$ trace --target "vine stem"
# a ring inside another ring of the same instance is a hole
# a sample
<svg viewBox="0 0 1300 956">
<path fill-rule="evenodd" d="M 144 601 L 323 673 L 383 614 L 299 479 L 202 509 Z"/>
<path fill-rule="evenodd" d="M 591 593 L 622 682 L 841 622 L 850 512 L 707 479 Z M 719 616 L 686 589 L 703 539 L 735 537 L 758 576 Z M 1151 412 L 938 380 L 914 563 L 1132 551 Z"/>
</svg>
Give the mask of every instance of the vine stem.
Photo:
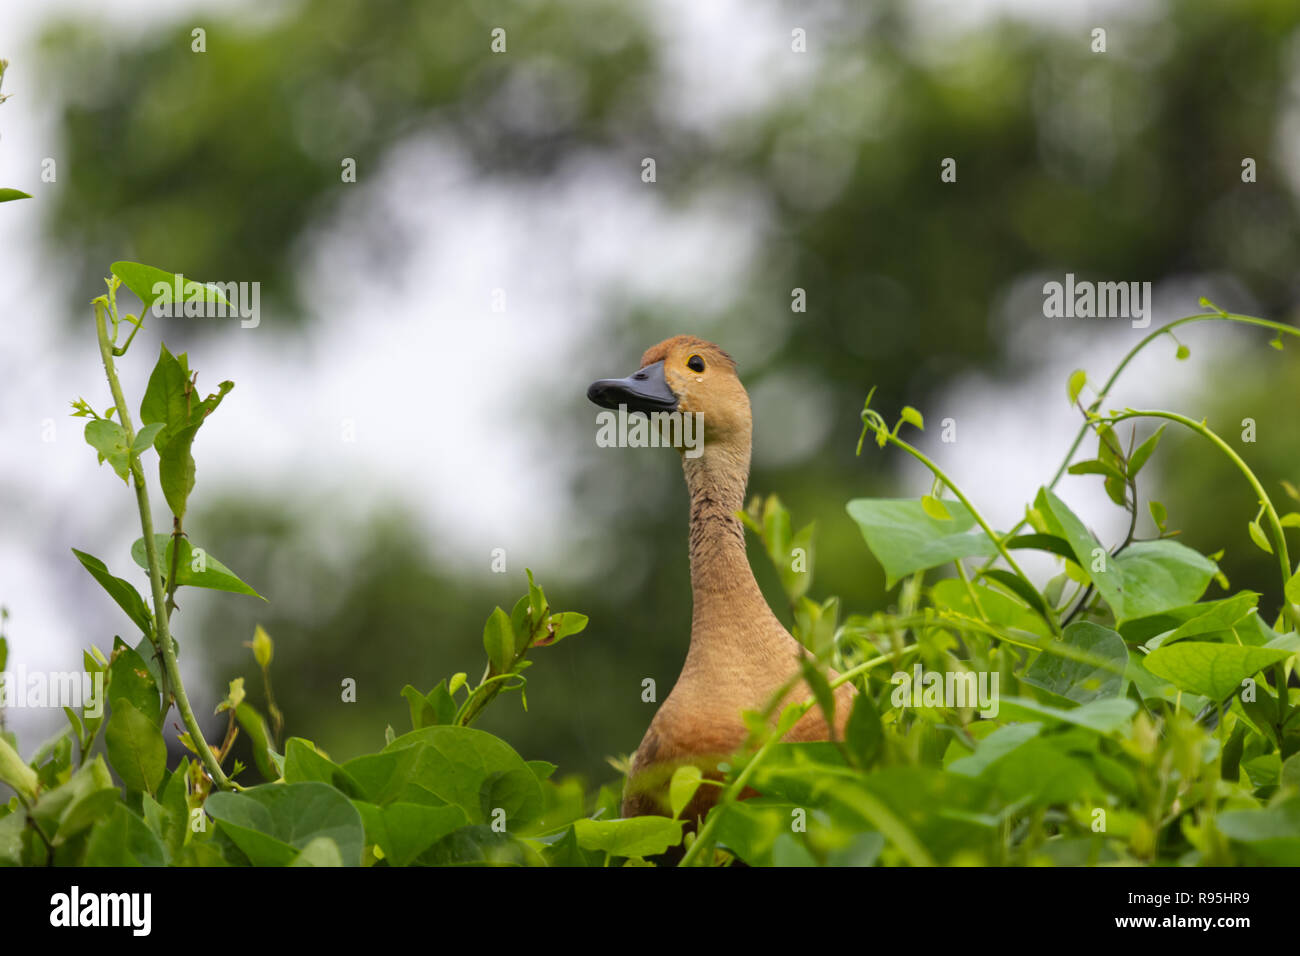
<svg viewBox="0 0 1300 956">
<path fill-rule="evenodd" d="M 180 676 L 174 644 L 170 634 L 167 600 L 162 580 L 160 559 L 157 550 L 147 488 L 138 454 L 130 453 L 128 459 L 139 511 L 153 600 L 156 636 L 155 642 L 161 652 L 165 671 L 177 708 L 206 771 L 219 788 L 231 790 L 232 786 L 206 741 L 195 717 Z M 98 340 L 106 375 L 128 446 L 133 444 L 135 435 L 127 403 L 123 394 L 113 358 L 114 346 L 108 335 L 105 321 L 104 296 L 93 300 Z"/>
<path fill-rule="evenodd" d="M 1280 565 L 1283 589 L 1283 605 L 1293 624 L 1300 629 L 1300 614 L 1285 594 L 1285 588 L 1293 573 L 1291 568 L 1284 530 L 1272 501 L 1253 471 L 1231 446 L 1205 424 L 1177 413 L 1161 410 L 1137 410 L 1130 409 L 1102 420 L 1112 424 L 1140 417 L 1160 418 L 1180 424 L 1207 439 L 1229 458 L 1250 484 L 1266 514 L 1276 543 L 1275 553 Z"/>
<path fill-rule="evenodd" d="M 922 463 L 947 487 L 952 491 L 985 533 L 1016 576 L 1032 591 L 1038 590 L 1012 557 L 1003 540 L 991 527 L 967 497 L 935 462 L 914 446 L 885 429 L 883 425 L 868 419 L 864 410 L 864 429 L 870 428 L 889 442 L 904 450 Z M 1045 603 L 1045 618 L 1054 634 L 1061 636 L 1061 628 L 1054 610 L 1050 605 Z"/>
<path fill-rule="evenodd" d="M 1088 410 L 1096 413 L 1121 375 L 1132 361 L 1147 345 L 1181 325 L 1205 321 L 1224 321 L 1270 329 L 1279 333 L 1300 337 L 1300 328 L 1266 319 L 1218 310 L 1213 312 L 1199 313 L 1172 321 L 1144 337 L 1124 356 L 1097 394 Z M 1066 472 L 1075 454 L 1089 431 L 1091 421 L 1085 420 L 1056 472 L 1046 487 L 1054 490 Z M 1027 518 L 1022 518 L 1007 534 L 1014 534 L 1027 523 Z"/>
</svg>

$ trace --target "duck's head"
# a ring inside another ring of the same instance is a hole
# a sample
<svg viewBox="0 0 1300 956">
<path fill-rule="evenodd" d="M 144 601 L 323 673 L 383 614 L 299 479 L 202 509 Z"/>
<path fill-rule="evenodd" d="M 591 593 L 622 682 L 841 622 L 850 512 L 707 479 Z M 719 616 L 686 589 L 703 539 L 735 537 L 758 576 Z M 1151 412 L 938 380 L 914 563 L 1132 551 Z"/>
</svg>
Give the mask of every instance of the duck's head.
<svg viewBox="0 0 1300 956">
<path fill-rule="evenodd" d="M 629 410 L 651 414 L 659 412 L 701 413 L 706 443 L 744 443 L 747 451 L 752 429 L 752 418 L 748 396 L 738 377 L 734 360 L 716 344 L 690 335 L 680 335 L 661 342 L 644 352 L 639 370 L 624 378 L 598 380 L 588 388 L 587 397 L 597 405 L 613 410 L 624 404 Z"/>
</svg>

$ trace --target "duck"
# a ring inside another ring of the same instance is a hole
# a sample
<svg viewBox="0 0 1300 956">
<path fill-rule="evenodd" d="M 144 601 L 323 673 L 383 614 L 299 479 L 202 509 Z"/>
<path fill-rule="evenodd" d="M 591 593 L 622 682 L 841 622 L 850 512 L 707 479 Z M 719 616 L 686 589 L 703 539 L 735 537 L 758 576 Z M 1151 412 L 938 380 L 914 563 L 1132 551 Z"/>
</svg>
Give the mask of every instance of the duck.
<svg viewBox="0 0 1300 956">
<path fill-rule="evenodd" d="M 690 429 L 684 426 L 676 432 L 690 504 L 688 533 L 692 612 L 689 645 L 679 677 L 657 710 L 630 761 L 622 801 L 621 816 L 672 815 L 667 799 L 667 784 L 676 768 L 693 763 L 709 781 L 723 779 L 718 766 L 742 747 L 749 734 L 741 712 L 764 709 L 774 694 L 800 673 L 800 660 L 811 656 L 775 616 L 761 592 L 747 558 L 744 529 L 738 514 L 743 509 L 750 468 L 753 426 L 750 401 L 732 357 L 717 344 L 692 335 L 678 335 L 645 350 L 638 370 L 627 377 L 594 381 L 587 390 L 588 399 L 601 408 L 647 414 L 678 413 L 702 424 L 702 443 L 688 448 Z M 837 687 L 832 728 L 819 707 L 813 707 L 783 736 L 785 742 L 842 739 L 855 692 L 849 683 Z M 720 787 L 704 784 L 681 814 L 686 821 L 698 821 L 716 801 Z M 785 695 L 771 720 L 785 705 L 811 698 L 811 691 L 801 678 Z M 756 795 L 748 787 L 742 797 Z"/>
</svg>

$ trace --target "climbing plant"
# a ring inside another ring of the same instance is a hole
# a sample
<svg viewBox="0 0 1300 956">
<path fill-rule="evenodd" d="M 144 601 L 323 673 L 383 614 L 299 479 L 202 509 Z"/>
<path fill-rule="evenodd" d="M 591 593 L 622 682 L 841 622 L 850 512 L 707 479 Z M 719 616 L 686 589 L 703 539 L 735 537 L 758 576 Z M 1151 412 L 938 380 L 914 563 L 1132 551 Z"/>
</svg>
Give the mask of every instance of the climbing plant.
<svg viewBox="0 0 1300 956">
<path fill-rule="evenodd" d="M 890 610 L 838 620 L 839 602 L 810 600 L 806 576 L 790 573 L 792 555 L 807 562 L 811 528 L 791 537 L 789 517 L 776 498 L 753 502 L 743 520 L 760 536 L 791 602 L 796 634 L 823 665 L 809 681 L 813 698 L 782 713 L 775 732 L 761 727 L 682 862 L 687 865 L 724 861 L 732 855 L 752 864 L 1300 864 L 1300 691 L 1291 685 L 1300 638 L 1300 575 L 1289 558 L 1286 530 L 1300 526 L 1300 512 L 1281 513 L 1276 498 L 1300 502 L 1300 493 L 1287 481 L 1271 495 L 1240 455 L 1206 423 L 1166 409 L 1108 408 L 1113 389 L 1136 355 L 1154 342 L 1173 341 L 1180 360 L 1188 355 L 1173 329 L 1199 321 L 1268 328 L 1275 349 L 1300 330 L 1267 320 L 1228 313 L 1203 300 L 1206 312 L 1177 320 L 1143 338 L 1095 390 L 1083 369 L 1070 374 L 1065 396 L 1080 412 L 1081 424 L 1065 460 L 1010 530 L 999 533 L 938 463 L 905 439 L 905 428 L 925 428 L 920 411 L 904 407 L 892 429 L 867 396 L 858 454 L 867 440 L 911 454 L 932 472 L 934 486 L 919 498 L 850 500 L 846 508 L 899 598 Z M 1233 590 L 1215 560 L 1182 544 L 1164 505 L 1143 495 L 1139 477 L 1170 426 L 1198 436 L 1207 454 L 1224 456 L 1242 476 L 1240 547 L 1258 547 L 1276 558 L 1282 606 L 1265 617 L 1259 590 Z M 1100 541 L 1055 490 L 1064 474 L 1097 475 L 1111 501 L 1128 514 L 1127 534 L 1116 543 Z M 829 689 L 850 680 L 858 687 L 844 741 L 815 745 L 779 743 L 779 733 L 812 706 L 834 707 Z M 1044 554 L 1060 571 L 1040 587 L 1020 566 L 1027 552 Z M 1155 533 L 1146 539 L 1136 534 L 1142 514 L 1149 514 Z M 1094 457 L 1075 459 L 1089 437 L 1097 444 Z M 1138 423 L 1157 426 L 1138 442 Z M 738 802 L 746 785 L 762 796 Z"/>
<path fill-rule="evenodd" d="M 262 599 L 260 594 L 200 545 L 184 522 L 197 473 L 191 447 L 198 433 L 235 385 L 225 380 L 204 397 L 188 358 L 162 347 L 138 408 L 138 428 L 117 369 L 151 309 L 171 303 L 178 292 L 186 302 L 222 301 L 221 291 L 139 263 L 117 262 L 91 308 L 111 402 L 102 413 L 83 397 L 72 402 L 72 415 L 86 419 L 85 440 L 133 493 L 142 533 L 129 554 L 145 573 L 148 598 L 96 556 L 73 547 L 73 556 L 119 606 L 136 637 L 116 637 L 110 656 L 93 646 L 84 653 L 85 674 L 101 689 L 78 709 L 64 707 L 69 726 L 24 761 L 13 733 L 0 733 L 0 781 L 15 793 L 0 809 L 0 865 L 394 865 L 479 862 L 546 862 L 546 845 L 534 839 L 586 815 L 582 791 L 548 782 L 555 765 L 524 761 L 507 743 L 470 725 L 500 695 L 517 691 L 523 705 L 531 652 L 582 632 L 588 620 L 581 614 L 555 610 L 529 572 L 527 592 L 508 614 L 498 607 L 487 619 L 483 639 L 487 662 L 479 682 L 460 672 L 425 694 L 406 686 L 412 724 L 409 734 L 376 729 L 377 751 L 340 764 L 312 742 L 292 736 L 280 744 L 284 721 L 271 692 L 272 637 L 259 627 L 248 644 L 262 675 L 264 710 L 255 706 L 241 676 L 232 681 L 216 712 L 229 715 L 221 744 L 208 742 L 192 708 L 178 666 L 179 642 L 171 629 L 180 587 L 208 588 Z M 189 753 L 171 766 L 164 733 L 173 705 L 184 726 L 177 739 Z M 154 531 L 151 486 L 160 491 L 172 518 L 170 532 Z M 250 739 L 256 768 L 243 767 L 231 754 L 240 733 Z M 124 287 L 140 299 L 138 314 L 119 311 L 118 292 Z M 156 485 L 145 469 L 156 459 Z"/>
<path fill-rule="evenodd" d="M 73 556 L 126 615 L 110 655 L 89 647 L 83 669 L 104 691 L 79 709 L 66 707 L 67 727 L 24 759 L 14 734 L 0 731 L 0 781 L 14 793 L 0 808 L 0 865 L 638 865 L 676 861 L 679 865 L 1180 864 L 1300 864 L 1300 708 L 1292 681 L 1300 641 L 1300 575 L 1293 569 L 1286 535 L 1300 520 L 1278 501 L 1300 499 L 1292 484 L 1267 490 L 1244 459 L 1208 424 L 1173 411 L 1109 407 L 1111 392 L 1136 354 L 1186 323 L 1211 321 L 1270 329 L 1277 348 L 1296 328 L 1215 308 L 1172 323 L 1144 338 L 1099 386 L 1082 370 L 1069 376 L 1065 397 L 1080 411 L 1080 428 L 1065 460 L 1010 530 L 998 531 L 944 470 L 905 436 L 925 426 L 921 412 L 905 407 L 892 428 L 867 396 L 860 439 L 913 456 L 932 472 L 933 486 L 915 499 L 854 499 L 846 508 L 898 597 L 875 614 L 842 616 L 839 598 L 813 599 L 814 527 L 797 530 L 778 498 L 756 499 L 741 516 L 775 566 L 798 637 L 811 652 L 796 676 L 811 693 L 806 701 L 745 714 L 751 737 L 714 782 L 688 766 L 670 779 L 671 817 L 618 818 L 621 780 L 594 790 L 472 725 L 496 698 L 517 693 L 523 707 L 534 653 L 585 630 L 585 615 L 555 610 L 533 578 L 513 609 L 494 608 L 482 632 L 486 663 L 477 682 L 458 672 L 426 692 L 406 685 L 411 730 L 375 729 L 375 752 L 338 762 L 322 743 L 294 736 L 272 693 L 273 638 L 258 627 L 248 643 L 262 680 L 258 702 L 238 677 L 216 709 L 227 721 L 221 742 L 207 741 L 185 690 L 172 623 L 180 587 L 210 588 L 261 601 L 263 596 L 201 546 L 202 530 L 185 524 L 196 477 L 193 440 L 235 386 L 225 380 L 204 397 L 187 356 L 163 347 L 135 411 L 116 370 L 151 309 L 179 293 L 188 301 L 217 301 L 221 291 L 138 263 L 117 262 L 92 308 L 111 404 L 73 401 L 88 443 L 133 495 L 142 533 L 129 552 L 148 584 L 144 594 L 97 556 L 74 548 Z M 1276 558 L 1281 603 L 1265 614 L 1260 590 L 1233 590 L 1216 561 L 1179 542 L 1175 516 L 1145 494 L 1147 467 L 1168 428 L 1185 429 L 1241 474 L 1242 547 L 1259 547 Z M 1101 541 L 1056 490 L 1064 474 L 1095 475 L 1129 520 L 1122 540 Z M 850 681 L 857 689 L 843 739 L 791 745 L 780 738 L 810 708 L 834 709 L 834 688 Z M 718 803 L 701 821 L 682 818 L 699 787 L 717 787 Z M 186 755 L 170 760 L 165 735 L 174 706 Z M 1042 585 L 1022 567 L 1031 552 L 1058 568 Z M 154 529 L 151 490 L 159 491 L 171 517 L 170 530 Z M 245 767 L 232 756 L 241 734 L 250 742 L 255 766 Z M 122 287 L 141 300 L 138 313 L 118 311 Z M 122 496 L 105 473 L 104 501 Z M 1096 442 L 1095 455 L 1076 461 L 1085 441 Z M 1145 514 L 1155 531 L 1138 535 Z"/>
<path fill-rule="evenodd" d="M 20 190 L 8 187 L 0 188 L 0 203 L 27 198 L 31 198 L 30 195 Z M 4 76 L 9 64 L 6 59 L 0 58 L 0 89 L 2 89 Z M 4 94 L 0 91 L 0 104 L 9 98 L 9 94 Z"/>
</svg>

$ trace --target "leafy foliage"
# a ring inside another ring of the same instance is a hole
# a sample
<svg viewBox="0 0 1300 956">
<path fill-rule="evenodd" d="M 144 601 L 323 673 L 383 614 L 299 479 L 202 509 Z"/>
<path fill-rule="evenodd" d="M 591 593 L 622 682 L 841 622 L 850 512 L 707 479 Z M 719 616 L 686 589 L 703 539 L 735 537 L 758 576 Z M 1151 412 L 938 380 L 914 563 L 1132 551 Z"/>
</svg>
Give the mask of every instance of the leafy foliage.
<svg viewBox="0 0 1300 956">
<path fill-rule="evenodd" d="M 14 188 L 6 187 L 0 189 L 0 203 L 12 201 L 27 198 L 31 198 L 30 194 Z M 0 57 L 0 87 L 2 87 L 4 75 L 8 65 L 8 61 Z M 0 93 L 0 103 L 3 103 L 8 97 L 7 95 Z"/>
<path fill-rule="evenodd" d="M 1299 574 L 1290 564 L 1286 532 L 1300 521 L 1279 514 L 1252 471 L 1206 424 L 1166 411 L 1099 412 L 1109 386 L 1086 408 L 1079 399 L 1087 379 L 1072 374 L 1066 393 L 1084 417 L 1079 438 L 1097 437 L 1098 457 L 1062 469 L 1036 495 L 1019 526 L 998 533 L 938 466 L 899 434 L 925 425 L 921 412 L 905 408 L 892 430 L 867 398 L 862 432 L 916 457 L 934 473 L 934 487 L 918 500 L 858 499 L 846 509 L 899 594 L 889 610 L 841 619 L 838 598 L 811 598 L 815 528 L 793 529 L 789 513 L 775 496 L 753 502 L 740 518 L 762 543 L 790 603 L 795 634 L 814 654 L 800 675 L 814 692 L 808 701 L 745 715 L 752 739 L 725 765 L 722 784 L 684 766 L 667 783 L 673 816 L 617 819 L 618 788 L 587 788 L 472 724 L 495 698 L 517 691 L 524 710 L 530 654 L 584 631 L 585 615 L 555 610 L 533 578 L 510 612 L 495 607 L 482 629 L 486 666 L 477 683 L 458 672 L 426 692 L 406 685 L 411 731 L 387 730 L 377 750 L 339 763 L 312 740 L 280 737 L 284 721 L 271 692 L 272 637 L 259 626 L 248 645 L 262 676 L 262 700 L 254 702 L 239 676 L 218 708 L 229 724 L 219 746 L 204 741 L 180 681 L 169 623 L 181 585 L 262 597 L 228 568 L 191 544 L 181 524 L 194 484 L 192 438 L 231 386 L 199 401 L 187 359 L 162 349 L 134 431 L 111 360 L 127 350 L 141 321 L 116 311 L 117 275 L 94 306 L 114 407 L 102 416 L 80 400 L 73 413 L 91 419 L 86 440 L 135 489 L 143 533 L 131 555 L 149 575 L 151 602 L 90 553 L 73 553 L 140 633 L 135 643 L 116 637 L 111 657 L 87 650 L 84 670 L 105 683 L 104 700 L 66 709 L 68 729 L 24 761 L 12 736 L 0 733 L 0 780 L 15 794 L 0 810 L 0 863 L 24 865 L 375 866 L 444 865 L 642 865 L 679 856 L 681 865 L 1083 864 L 1300 863 L 1300 692 L 1290 686 L 1300 641 Z M 1259 590 L 1230 590 L 1214 559 L 1174 540 L 1162 506 L 1154 539 L 1136 538 L 1140 473 L 1170 422 L 1185 427 L 1231 459 L 1260 508 L 1241 536 L 1276 558 L 1285 596 L 1278 614 L 1262 620 Z M 1124 540 L 1105 545 L 1053 488 L 1065 471 L 1099 477 L 1132 520 Z M 851 680 L 858 689 L 843 741 L 792 744 L 781 737 L 810 707 L 834 708 L 833 688 Z M 160 458 L 159 481 L 174 517 L 172 534 L 153 534 L 142 457 L 152 449 Z M 173 704 L 187 727 L 180 740 L 193 754 L 169 768 L 163 728 Z M 1161 428 L 1127 453 L 1116 429 L 1136 418 L 1160 418 Z M 1026 576 L 1014 554 L 1038 551 L 1061 569 L 1045 585 Z M 251 739 L 260 785 L 230 754 L 240 733 Z M 703 787 L 716 788 L 717 802 L 701 820 L 683 816 Z M 1295 336 L 1289 326 L 1216 312 L 1198 318 L 1245 322 Z M 121 324 L 134 330 L 118 345 Z"/>
</svg>

